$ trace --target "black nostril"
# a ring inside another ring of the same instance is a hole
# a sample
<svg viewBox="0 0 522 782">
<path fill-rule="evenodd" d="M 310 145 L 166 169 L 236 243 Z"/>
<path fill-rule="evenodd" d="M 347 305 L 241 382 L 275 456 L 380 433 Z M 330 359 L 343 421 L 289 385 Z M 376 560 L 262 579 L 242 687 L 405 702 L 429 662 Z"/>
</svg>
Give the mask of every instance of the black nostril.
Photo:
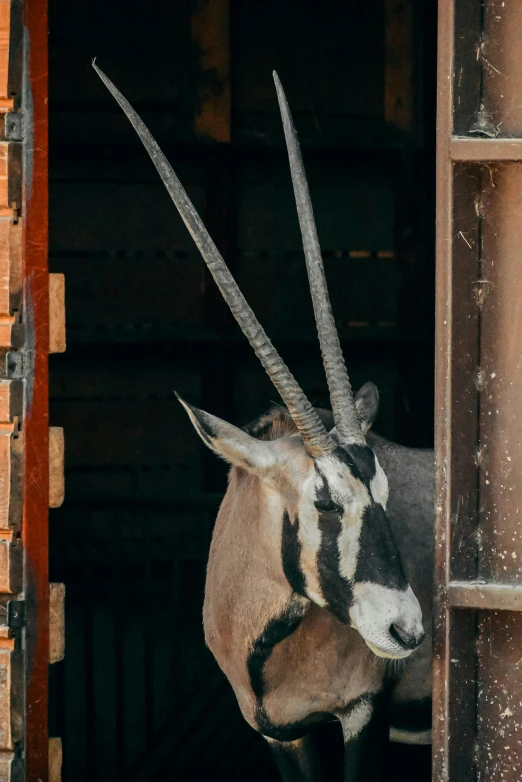
<svg viewBox="0 0 522 782">
<path fill-rule="evenodd" d="M 410 650 L 416 649 L 421 644 L 424 639 L 425 635 L 424 631 L 417 635 L 415 635 L 408 633 L 398 625 L 395 624 L 391 626 L 389 631 L 392 638 L 400 645 L 404 648 Z"/>
</svg>

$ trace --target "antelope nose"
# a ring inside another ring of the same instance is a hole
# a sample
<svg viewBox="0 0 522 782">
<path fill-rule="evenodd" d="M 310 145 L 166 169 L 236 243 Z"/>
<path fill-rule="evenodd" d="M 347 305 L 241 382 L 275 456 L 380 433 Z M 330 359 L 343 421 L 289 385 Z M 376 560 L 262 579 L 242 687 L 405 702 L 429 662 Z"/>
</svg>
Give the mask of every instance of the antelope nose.
<svg viewBox="0 0 522 782">
<path fill-rule="evenodd" d="M 414 650 L 421 644 L 425 637 L 425 632 L 423 629 L 418 633 L 413 634 L 407 631 L 398 624 L 392 624 L 389 631 L 393 639 L 405 649 L 410 650 Z"/>
</svg>

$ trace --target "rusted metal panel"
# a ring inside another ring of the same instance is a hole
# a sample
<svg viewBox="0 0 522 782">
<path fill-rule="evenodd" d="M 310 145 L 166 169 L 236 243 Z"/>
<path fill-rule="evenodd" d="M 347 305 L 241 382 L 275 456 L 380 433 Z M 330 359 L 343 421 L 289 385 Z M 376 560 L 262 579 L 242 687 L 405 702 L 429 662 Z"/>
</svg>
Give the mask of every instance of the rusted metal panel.
<svg viewBox="0 0 522 782">
<path fill-rule="evenodd" d="M 477 693 L 478 705 L 478 726 L 476 748 L 477 779 L 481 782 L 519 782 L 521 773 L 522 735 L 520 728 L 522 718 L 521 695 L 522 662 L 521 639 L 521 614 L 502 611 L 488 611 L 479 613 L 477 648 L 480 686 Z"/>
<path fill-rule="evenodd" d="M 522 244 L 522 165 L 514 163 L 489 166 L 485 176 L 482 208 L 484 212 L 482 275 L 484 279 L 481 303 L 481 396 L 480 417 L 481 479 L 480 484 L 481 520 L 480 576 L 486 579 L 503 582 L 519 581 L 522 574 L 522 472 L 516 467 L 522 462 L 522 418 L 520 414 L 522 379 L 522 364 L 521 360 L 522 328 L 521 308 L 522 268 L 520 262 L 520 248 Z M 522 641 L 522 624 L 518 630 Z"/>
<path fill-rule="evenodd" d="M 481 4 L 474 0 L 448 0 L 448 2 L 439 2 L 439 33 L 443 33 L 444 28 L 447 24 L 446 20 L 452 17 L 455 22 L 446 28 L 449 35 L 444 52 L 439 52 L 439 97 L 445 90 L 446 111 L 451 111 L 451 127 L 447 130 L 457 135 L 467 135 L 471 130 L 476 128 L 480 114 L 481 98 L 480 94 L 481 74 L 481 61 L 476 55 L 481 38 Z"/>
<path fill-rule="evenodd" d="M 27 402 L 24 420 L 24 491 L 22 539 L 25 556 L 25 585 L 30 598 L 26 612 L 27 681 L 26 704 L 26 782 L 48 781 L 48 671 L 49 649 L 48 522 L 49 481 L 48 476 L 49 448 L 48 396 L 49 315 L 47 250 L 48 234 L 48 65 L 47 61 L 48 29 L 46 0 L 26 0 L 24 6 L 24 22 L 27 29 L 24 67 L 26 84 L 31 96 L 31 112 L 26 118 L 27 133 L 31 136 L 31 144 L 25 145 L 24 171 L 25 181 L 23 262 L 25 287 L 24 308 L 28 343 L 31 347 L 32 362 L 27 379 Z"/>
<path fill-rule="evenodd" d="M 502 136 L 522 136 L 522 109 L 520 75 L 522 71 L 522 49 L 520 45 L 520 32 L 522 28 L 522 4 L 516 0 L 488 0 L 483 4 L 483 31 L 479 54 L 482 65 L 482 100 L 495 134 Z"/>
</svg>

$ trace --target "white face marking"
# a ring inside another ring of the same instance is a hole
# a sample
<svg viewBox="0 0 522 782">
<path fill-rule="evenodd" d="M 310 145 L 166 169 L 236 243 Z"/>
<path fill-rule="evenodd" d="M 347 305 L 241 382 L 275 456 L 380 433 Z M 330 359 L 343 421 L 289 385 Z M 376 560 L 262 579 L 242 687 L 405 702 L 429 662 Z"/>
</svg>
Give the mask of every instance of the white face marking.
<svg viewBox="0 0 522 782">
<path fill-rule="evenodd" d="M 348 509 L 348 515 L 345 510 L 343 521 L 342 530 L 338 539 L 338 546 L 340 557 L 340 571 L 343 576 L 351 582 L 355 575 L 359 550 L 359 544 L 362 526 L 362 511 L 356 514 L 355 518 L 350 518 L 350 509 Z"/>
<path fill-rule="evenodd" d="M 320 606 L 325 607 L 326 603 L 320 586 L 316 563 L 321 543 L 321 533 L 316 521 L 317 513 L 312 501 L 315 496 L 315 470 L 307 479 L 303 487 L 301 502 L 298 509 L 299 521 L 299 538 L 301 545 L 301 554 L 300 563 L 306 583 L 306 591 L 311 600 Z"/>
<path fill-rule="evenodd" d="M 340 574 L 349 581 L 353 580 L 356 571 L 363 515 L 365 509 L 370 501 L 367 491 L 359 481 L 351 475 L 346 465 L 334 459 L 329 459 L 324 466 L 324 477 L 327 481 L 329 490 L 334 501 L 344 508 L 341 531 L 338 540 L 338 547 L 340 558 Z M 322 478 L 318 476 L 315 489 L 319 491 L 323 484 Z"/>
<path fill-rule="evenodd" d="M 354 603 L 350 610 L 350 618 L 370 649 L 378 656 L 386 658 L 399 659 L 411 655 L 411 650 L 406 650 L 391 636 L 389 631 L 392 625 L 398 624 L 407 634 L 418 637 L 423 633 L 422 614 L 418 600 L 409 586 L 404 592 L 368 582 L 363 582 L 354 584 Z"/>
<path fill-rule="evenodd" d="M 376 472 L 370 484 L 370 490 L 374 501 L 380 503 L 386 510 L 389 492 L 388 481 L 386 475 L 379 462 L 375 454 L 375 464 Z"/>
<path fill-rule="evenodd" d="M 344 743 L 356 737 L 368 723 L 371 717 L 373 709 L 370 703 L 363 701 L 353 708 L 348 715 L 341 716 L 340 719 L 343 731 Z"/>
</svg>

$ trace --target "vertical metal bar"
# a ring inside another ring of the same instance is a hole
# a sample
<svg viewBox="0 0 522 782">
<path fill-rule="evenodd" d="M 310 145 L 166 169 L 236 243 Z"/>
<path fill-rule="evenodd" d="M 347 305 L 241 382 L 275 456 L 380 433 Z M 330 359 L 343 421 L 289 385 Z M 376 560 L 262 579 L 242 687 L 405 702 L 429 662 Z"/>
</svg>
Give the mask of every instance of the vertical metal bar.
<svg viewBox="0 0 522 782">
<path fill-rule="evenodd" d="M 23 427 L 25 457 L 24 476 L 23 539 L 26 565 L 25 582 L 28 601 L 27 651 L 26 738 L 26 782 L 45 782 L 48 778 L 48 669 L 49 647 L 48 620 L 49 609 L 48 564 L 48 275 L 47 255 L 48 235 L 48 125 L 47 0 L 25 0 L 25 50 L 23 103 L 26 114 L 26 137 L 24 157 L 24 279 L 25 283 L 24 316 L 30 348 L 25 355 L 29 360 L 26 394 L 26 410 Z"/>
<path fill-rule="evenodd" d="M 445 542 L 449 539 L 451 526 L 450 509 L 451 399 L 452 292 L 451 263 L 452 239 L 452 173 L 449 146 L 452 129 L 452 81 L 454 26 L 454 0 L 443 0 L 439 5 L 438 34 L 438 64 L 436 196 L 437 221 L 436 232 L 436 333 L 435 382 L 435 495 L 436 499 L 435 520 L 434 662 L 433 675 L 433 782 L 447 782 L 449 761 L 447 719 L 449 704 L 449 626 L 446 596 L 446 585 L 449 578 L 449 548 Z"/>
</svg>

